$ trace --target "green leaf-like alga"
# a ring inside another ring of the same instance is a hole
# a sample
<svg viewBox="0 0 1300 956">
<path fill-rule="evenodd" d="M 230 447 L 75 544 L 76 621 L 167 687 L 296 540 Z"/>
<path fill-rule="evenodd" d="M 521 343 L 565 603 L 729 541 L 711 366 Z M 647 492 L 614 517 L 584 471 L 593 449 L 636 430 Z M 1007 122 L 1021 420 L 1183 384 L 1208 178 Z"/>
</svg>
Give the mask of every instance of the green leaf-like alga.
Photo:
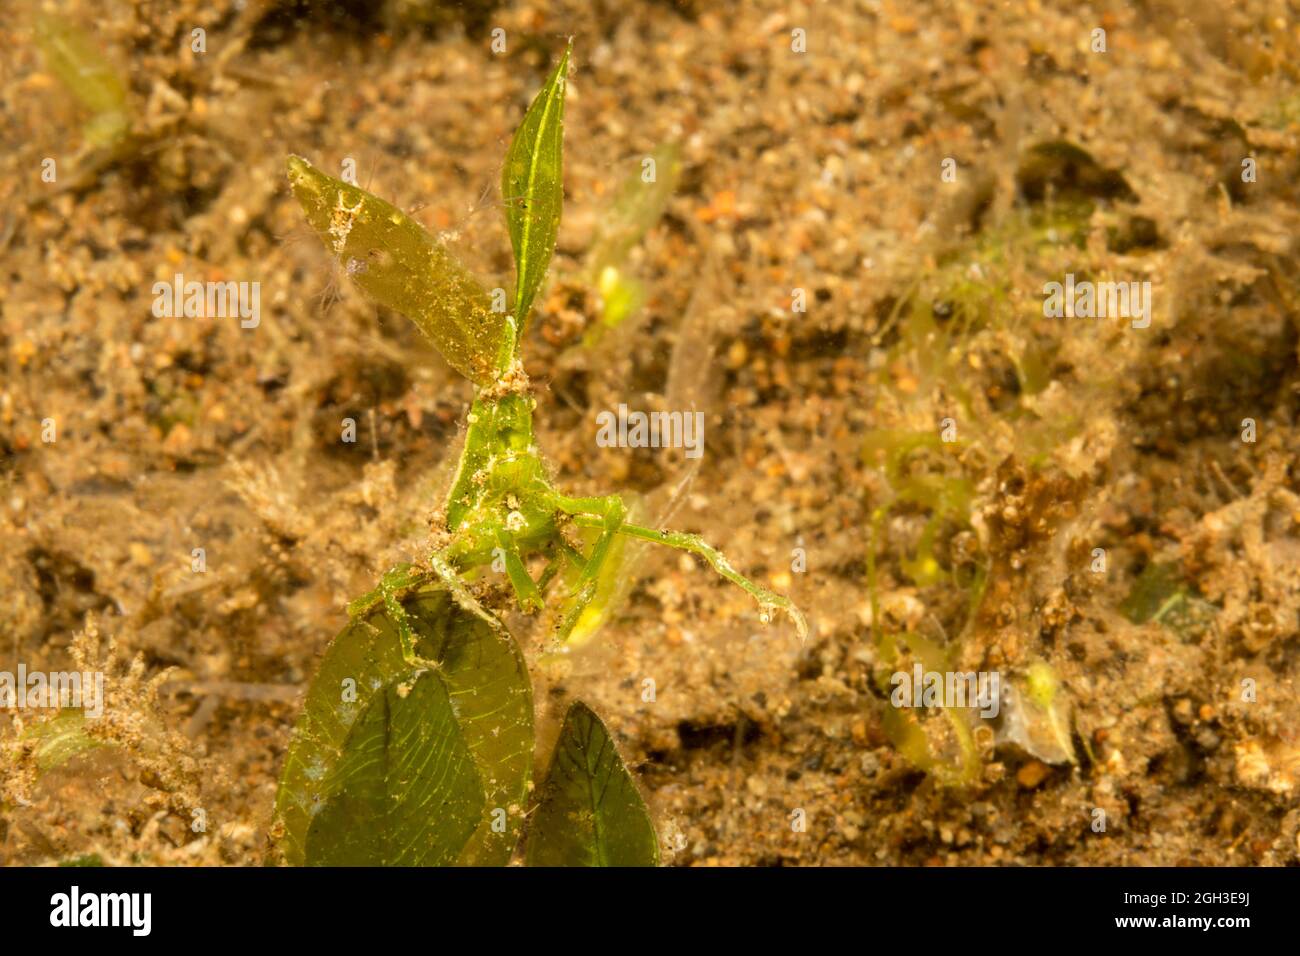
<svg viewBox="0 0 1300 956">
<path fill-rule="evenodd" d="M 38 769 L 43 772 L 59 767 L 77 755 L 100 746 L 101 742 L 90 736 L 86 730 L 86 718 L 83 710 L 75 708 L 65 708 L 49 719 L 29 726 L 20 737 L 24 740 L 37 740 L 35 756 Z"/>
<path fill-rule="evenodd" d="M 657 148 L 637 166 L 636 170 L 619 184 L 609 205 L 601 217 L 587 259 L 587 267 L 590 279 L 599 283 L 605 270 L 611 268 L 622 271 L 632 250 L 663 215 L 680 178 L 682 164 L 680 147 L 673 142 Z M 654 177 L 647 180 L 647 160 L 653 162 Z"/>
<path fill-rule="evenodd" d="M 658 841 L 649 813 L 604 724 L 584 703 L 575 701 L 568 710 L 528 836 L 527 861 L 529 866 L 655 866 L 659 861 Z"/>
<path fill-rule="evenodd" d="M 86 128 L 87 139 L 93 146 L 111 148 L 119 144 L 129 132 L 129 121 L 126 83 L 121 76 L 97 50 L 81 29 L 52 15 L 39 15 L 36 21 L 36 39 L 49 69 L 58 79 L 92 114 Z"/>
<path fill-rule="evenodd" d="M 438 677 L 446 688 L 458 732 L 473 758 L 473 771 L 485 797 L 477 826 L 469 836 L 448 825 L 446 841 L 461 846 L 453 861 L 471 865 L 501 865 L 509 861 L 517 838 L 532 760 L 533 710 L 531 687 L 524 661 L 513 638 L 457 606 L 444 591 L 428 590 L 403 602 L 420 657 L 439 665 Z M 386 611 L 379 608 L 345 626 L 326 651 L 308 694 L 283 767 L 276 807 L 278 842 L 286 862 L 298 865 L 308 862 L 308 830 L 346 780 L 335 769 L 346 760 L 356 722 L 390 689 L 410 680 L 410 665 L 403 659 L 396 630 Z M 431 839 L 438 839 L 440 820 L 430 818 Z M 504 832 L 491 826 L 506 811 Z"/>
<path fill-rule="evenodd" d="M 417 222 L 391 204 L 358 187 L 326 175 L 298 156 L 288 160 L 288 173 L 291 186 L 310 223 L 348 275 L 377 302 L 406 316 L 428 337 L 452 367 L 479 386 L 493 383 L 507 327 L 507 315 L 492 310 L 490 296 L 471 273 Z"/>
<path fill-rule="evenodd" d="M 556 244 L 563 200 L 563 114 L 568 65 L 572 46 L 571 42 L 553 71 L 535 98 L 514 135 L 505 159 L 501 186 L 507 224 L 515 258 L 516 276 L 515 318 L 520 340 L 535 297 L 545 277 Z"/>
<path fill-rule="evenodd" d="M 481 820 L 485 796 L 466 741 L 460 731 L 446 686 L 434 671 L 425 670 L 388 685 L 374 697 L 349 732 L 340 761 L 327 784 L 327 801 L 308 827 L 305 861 L 310 865 L 343 866 L 435 866 L 453 863 Z"/>
</svg>

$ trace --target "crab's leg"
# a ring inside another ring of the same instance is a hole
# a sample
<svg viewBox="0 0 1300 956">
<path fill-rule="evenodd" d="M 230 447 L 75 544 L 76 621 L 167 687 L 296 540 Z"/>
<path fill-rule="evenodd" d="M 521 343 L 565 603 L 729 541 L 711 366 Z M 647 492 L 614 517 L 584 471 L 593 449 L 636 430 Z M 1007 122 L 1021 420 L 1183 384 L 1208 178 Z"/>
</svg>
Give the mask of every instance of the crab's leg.
<svg viewBox="0 0 1300 956">
<path fill-rule="evenodd" d="M 587 560 L 580 552 L 561 537 L 557 537 L 555 543 L 558 552 L 576 568 L 580 570 L 586 566 Z"/>
<path fill-rule="evenodd" d="M 538 579 L 536 584 L 539 594 L 544 594 L 551 582 L 559 571 L 561 559 L 559 554 L 551 556 Z"/>
<path fill-rule="evenodd" d="M 557 535 L 551 544 L 552 550 L 547 564 L 544 568 L 537 582 L 538 592 L 544 593 L 559 572 L 566 561 L 579 570 L 583 569 L 586 565 L 586 560 L 581 553 L 561 537 Z"/>
<path fill-rule="evenodd" d="M 380 590 L 383 596 L 383 603 L 388 616 L 396 628 L 403 657 L 406 662 L 413 665 L 421 663 L 416 650 L 416 639 L 407 614 L 401 603 L 400 596 L 405 593 L 405 589 L 387 585 L 381 580 Z"/>
<path fill-rule="evenodd" d="M 786 614 L 794 624 L 801 640 L 806 640 L 808 632 L 806 618 L 789 599 L 759 586 L 737 572 L 724 555 L 697 534 L 652 529 L 624 522 L 618 529 L 619 534 L 658 543 L 698 555 L 706 560 L 718 574 L 740 587 L 759 603 L 761 618 L 769 621 L 772 610 L 779 610 Z M 602 520 L 585 514 L 576 514 L 573 522 L 581 527 L 604 527 Z"/>
<path fill-rule="evenodd" d="M 395 589 L 411 589 L 419 586 L 427 580 L 427 575 L 411 564 L 401 564 L 389 569 L 381 578 L 380 585 L 366 594 L 350 602 L 347 606 L 347 612 L 350 618 L 359 618 L 378 605 L 384 603 L 384 588 Z"/>
<path fill-rule="evenodd" d="M 540 611 L 545 604 L 538 586 L 532 579 L 524 565 L 520 551 L 513 535 L 503 529 L 497 532 L 497 542 L 504 555 L 505 571 L 522 609 L 528 613 Z"/>
<path fill-rule="evenodd" d="M 445 556 L 445 552 L 436 552 L 429 557 L 429 567 L 439 580 L 448 590 L 461 608 L 479 617 L 495 629 L 500 629 L 503 625 L 497 617 L 482 606 Z"/>
<path fill-rule="evenodd" d="M 355 619 L 365 614 L 378 604 L 382 604 L 387 614 L 397 631 L 403 657 L 409 664 L 423 664 L 416 652 L 416 638 L 410 626 L 409 618 L 401 602 L 404 596 L 427 579 L 427 575 L 407 563 L 392 568 L 381 577 L 378 588 L 348 605 L 348 614 Z"/>
<path fill-rule="evenodd" d="M 626 508 L 621 498 L 617 496 L 571 498 L 563 495 L 555 495 L 557 508 L 576 518 L 591 516 L 589 526 L 599 528 L 601 533 L 593 547 L 572 590 L 561 605 L 557 633 L 560 640 L 564 640 L 577 624 L 582 614 L 596 594 L 600 573 L 616 536 L 624 525 Z"/>
</svg>

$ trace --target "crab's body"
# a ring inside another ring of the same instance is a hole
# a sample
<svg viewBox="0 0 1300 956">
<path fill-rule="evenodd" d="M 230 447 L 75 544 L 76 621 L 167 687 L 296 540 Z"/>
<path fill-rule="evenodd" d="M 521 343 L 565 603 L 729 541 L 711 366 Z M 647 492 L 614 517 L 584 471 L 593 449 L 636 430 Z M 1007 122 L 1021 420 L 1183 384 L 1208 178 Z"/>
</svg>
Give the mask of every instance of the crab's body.
<svg viewBox="0 0 1300 956">
<path fill-rule="evenodd" d="M 492 298 L 440 242 L 399 209 L 360 188 L 326 175 L 298 156 L 289 160 L 289 180 L 308 217 L 349 276 L 379 301 L 409 316 L 454 367 L 477 386 L 460 461 L 444 507 L 445 526 L 423 560 L 395 568 L 384 574 L 376 590 L 348 606 L 354 617 L 381 603 L 397 626 L 406 658 L 416 660 L 415 641 L 401 602 L 410 593 L 430 585 L 446 588 L 461 606 L 500 628 L 500 621 L 471 591 L 465 576 L 490 563 L 505 572 L 523 610 L 536 613 L 545 607 L 544 592 L 563 567 L 567 569 L 568 593 L 558 604 L 554 629 L 559 640 L 567 638 L 591 603 L 618 534 L 654 541 L 700 555 L 721 575 L 742 587 L 758 601 L 765 620 L 775 608 L 789 613 L 803 637 L 807 625 L 789 600 L 754 584 L 736 572 L 725 558 L 696 535 L 656 530 L 626 523 L 624 502 L 616 495 L 573 498 L 558 491 L 535 443 L 532 419 L 534 404 L 522 362 L 523 333 L 554 251 L 562 202 L 562 121 L 569 53 L 567 49 L 515 133 L 503 168 L 502 197 L 516 264 L 515 308 L 508 314 L 492 305 Z M 565 538 L 568 527 L 597 531 L 585 555 L 581 540 Z M 537 580 L 527 571 L 530 559 L 545 556 L 547 566 Z"/>
<path fill-rule="evenodd" d="M 554 625 L 557 639 L 566 639 L 596 594 L 598 580 L 616 535 L 623 534 L 662 543 L 703 556 L 720 574 L 744 588 L 759 601 L 765 620 L 774 608 L 790 614 L 802 637 L 807 633 L 804 619 L 787 598 L 769 592 L 739 575 L 725 558 L 696 535 L 650 529 L 625 523 L 626 508 L 620 496 L 571 497 L 556 490 L 535 444 L 532 427 L 533 400 L 520 390 L 478 398 L 471 408 L 461 461 L 446 502 L 446 541 L 421 564 L 398 566 L 384 575 L 378 589 L 349 606 L 355 616 L 382 602 L 398 625 L 405 654 L 415 661 L 414 640 L 401 605 L 404 595 L 435 582 L 448 589 L 462 606 L 499 628 L 500 620 L 480 603 L 463 579 L 464 574 L 500 560 L 522 610 L 533 613 L 544 608 L 543 592 L 565 563 L 577 572 L 569 593 L 560 604 Z M 565 538 L 565 526 L 597 528 L 600 532 L 586 557 Z M 544 554 L 549 562 L 537 581 L 527 571 L 528 559 Z"/>
</svg>

